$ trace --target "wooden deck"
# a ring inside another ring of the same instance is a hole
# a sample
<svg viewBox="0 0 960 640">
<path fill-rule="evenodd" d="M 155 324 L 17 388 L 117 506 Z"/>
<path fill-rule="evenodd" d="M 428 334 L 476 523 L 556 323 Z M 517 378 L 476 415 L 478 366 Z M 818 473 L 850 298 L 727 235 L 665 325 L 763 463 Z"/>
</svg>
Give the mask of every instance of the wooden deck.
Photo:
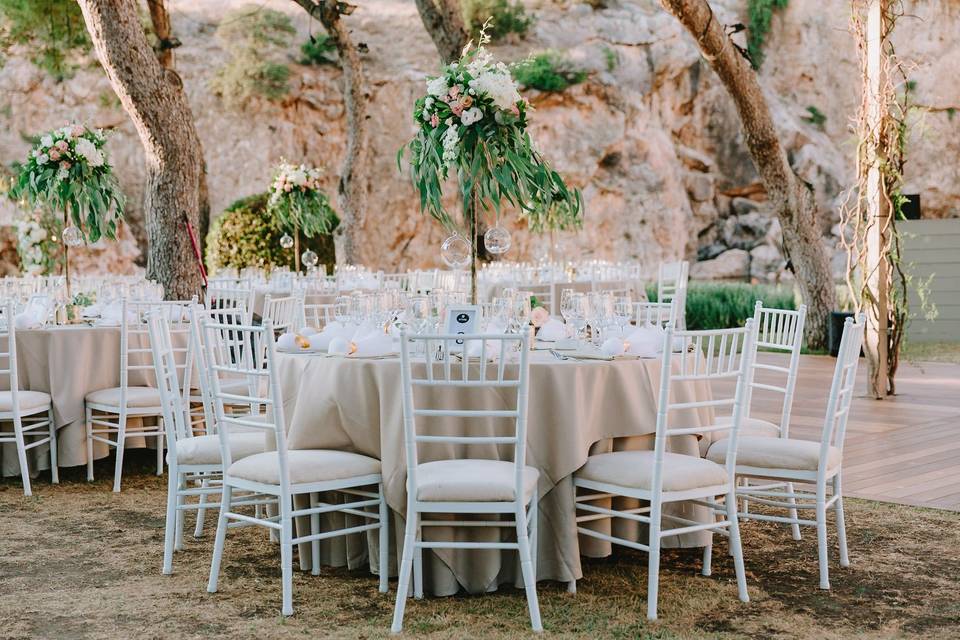
<svg viewBox="0 0 960 640">
<path fill-rule="evenodd" d="M 920 506 L 960 510 L 960 365 L 936 363 L 902 364 L 897 379 L 898 396 L 878 402 L 864 396 L 866 363 L 861 359 L 858 385 L 859 395 L 855 398 L 851 413 L 844 450 L 844 493 L 848 496 Z M 791 421 L 790 437 L 819 441 L 835 360 L 827 356 L 802 356 Z M 782 396 L 756 391 L 751 415 L 778 422 Z M 785 362 L 780 356 L 761 354 L 761 360 Z"/>
</svg>

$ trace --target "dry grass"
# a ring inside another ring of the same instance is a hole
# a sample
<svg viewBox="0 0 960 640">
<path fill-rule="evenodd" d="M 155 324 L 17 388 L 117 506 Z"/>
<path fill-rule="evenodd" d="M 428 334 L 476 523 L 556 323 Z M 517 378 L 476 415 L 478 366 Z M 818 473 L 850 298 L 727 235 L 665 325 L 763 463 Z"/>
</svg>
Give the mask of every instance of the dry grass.
<svg viewBox="0 0 960 640">
<path fill-rule="evenodd" d="M 175 556 L 175 576 L 160 576 L 165 486 L 163 480 L 148 474 L 149 455 L 141 456 L 143 471 L 126 473 L 123 493 L 114 496 L 109 490 L 110 464 L 97 467 L 100 480 L 90 486 L 71 470 L 59 488 L 38 480 L 32 500 L 21 496 L 19 481 L 0 482 L 0 638 L 293 638 L 297 637 L 378 638 L 387 636 L 394 594 L 378 594 L 373 575 L 325 567 L 320 578 L 297 572 L 294 580 L 296 616 L 285 621 L 278 615 L 280 595 L 278 554 L 262 532 L 246 529 L 230 534 L 219 594 L 205 593 L 212 534 L 199 541 L 188 536 L 185 550 Z M 566 638 L 903 638 L 960 637 L 960 514 L 851 500 L 847 512 L 853 567 L 842 571 L 832 558 L 832 592 L 817 589 L 815 536 L 811 530 L 796 544 L 784 528 L 754 522 L 743 527 L 751 604 L 738 603 L 731 565 L 721 547 L 716 548 L 713 578 L 699 577 L 699 553 L 694 550 L 665 552 L 662 565 L 659 623 L 645 621 L 646 556 L 622 550 L 608 560 L 586 560 L 577 595 L 566 595 L 562 584 L 540 584 L 541 607 L 547 635 Z M 529 636 L 523 593 L 509 588 L 481 597 L 430 598 L 409 604 L 406 623 L 407 636 L 438 638 L 509 638 Z"/>
<path fill-rule="evenodd" d="M 905 362 L 921 364 L 925 362 L 951 363 L 960 364 L 960 343 L 952 342 L 938 342 L 927 343 L 906 341 L 902 357 Z"/>
</svg>

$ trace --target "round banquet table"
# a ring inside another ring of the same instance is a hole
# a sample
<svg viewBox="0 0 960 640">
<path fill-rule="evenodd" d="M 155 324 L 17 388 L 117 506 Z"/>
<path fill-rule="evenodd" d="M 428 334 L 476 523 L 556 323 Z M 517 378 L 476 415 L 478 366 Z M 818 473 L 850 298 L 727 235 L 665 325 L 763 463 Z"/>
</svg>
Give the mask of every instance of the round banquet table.
<svg viewBox="0 0 960 640">
<path fill-rule="evenodd" d="M 527 463 L 541 471 L 538 489 L 540 497 L 538 579 L 564 581 L 581 578 L 580 555 L 600 557 L 610 554 L 610 544 L 595 538 L 577 535 L 572 474 L 585 463 L 589 455 L 620 449 L 653 449 L 661 362 L 657 359 L 620 359 L 612 361 L 561 361 L 542 351 L 531 353 L 527 445 Z M 400 555 L 406 494 L 406 469 L 403 433 L 399 358 L 356 358 L 307 353 L 279 353 L 277 363 L 289 449 L 325 448 L 347 450 L 381 459 L 385 495 L 392 512 L 392 566 Z M 435 595 L 451 595 L 463 588 L 474 594 L 493 590 L 503 583 L 522 584 L 516 555 L 514 551 L 441 549 L 424 551 L 424 589 Z M 353 536 L 321 542 L 322 564 L 354 567 L 376 562 L 376 536 Z M 467 390 L 445 389 L 445 406 L 468 406 L 472 408 L 505 408 L 497 389 Z M 426 538 L 486 540 L 501 534 L 492 528 L 455 529 L 429 527 L 423 531 Z M 668 451 L 700 456 L 710 442 L 691 435 L 671 438 Z M 601 520 L 590 525 L 626 537 L 645 538 L 646 532 L 632 522 Z M 704 383 L 674 383 L 678 402 L 709 399 L 711 389 Z M 465 455 L 460 446 L 433 444 L 419 448 L 420 462 Z M 677 419 L 692 427 L 713 424 L 712 408 L 677 412 Z M 498 429 L 487 420 L 457 421 L 460 434 L 487 435 Z M 704 508 L 688 504 L 673 504 L 665 512 L 706 522 L 709 516 Z M 701 532 L 665 539 L 665 546 L 703 547 L 708 534 Z M 309 568 L 309 545 L 300 546 L 301 568 Z M 500 458 L 497 447 L 489 446 L 482 457 Z M 474 395 L 448 400 L 460 392 Z M 428 389 L 416 388 L 415 398 Z"/>
<path fill-rule="evenodd" d="M 57 432 L 59 467 L 68 467 L 86 464 L 85 417 L 85 397 L 89 392 L 120 386 L 120 326 L 94 326 L 83 324 L 16 330 L 19 384 L 20 389 L 45 392 L 51 395 Z M 2 447 L 2 472 L 5 477 L 20 474 L 15 445 L 5 443 Z M 32 473 L 49 468 L 48 444 L 28 450 L 28 460 Z M 143 370 L 132 370 L 129 379 L 130 386 L 155 386 L 155 380 L 150 372 Z M 142 438 L 130 437 L 125 442 L 126 448 L 155 446 L 155 438 L 149 438 L 149 443 Z M 109 456 L 109 446 L 94 441 L 94 459 Z M 141 419 L 129 418 L 128 429 L 136 429 Z"/>
</svg>

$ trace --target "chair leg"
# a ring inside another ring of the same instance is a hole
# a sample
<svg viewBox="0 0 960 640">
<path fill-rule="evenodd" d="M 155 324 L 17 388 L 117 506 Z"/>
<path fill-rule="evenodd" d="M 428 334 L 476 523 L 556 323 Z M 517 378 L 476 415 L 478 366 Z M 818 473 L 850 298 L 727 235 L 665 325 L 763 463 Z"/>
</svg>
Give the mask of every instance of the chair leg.
<svg viewBox="0 0 960 640">
<path fill-rule="evenodd" d="M 527 532 L 527 525 L 525 521 L 525 508 L 519 506 L 515 515 L 516 519 L 516 526 L 521 567 L 531 623 L 533 631 L 540 633 L 543 629 L 540 615 L 537 591 L 537 583 L 533 565 L 530 542 Z"/>
<path fill-rule="evenodd" d="M 85 413 L 85 428 L 86 438 L 87 460 L 87 481 L 94 481 L 94 461 L 93 446 L 94 442 L 92 436 L 92 411 L 90 408 L 86 408 Z"/>
<path fill-rule="evenodd" d="M 50 446 L 51 476 L 51 480 L 53 484 L 59 484 L 58 455 L 57 430 L 54 420 L 54 416 L 52 408 L 48 412 L 48 425 L 50 437 L 49 448 Z"/>
<path fill-rule="evenodd" d="M 32 492 L 24 437 L 22 429 L 22 421 L 18 414 L 13 417 L 14 437 L 16 443 L 18 459 L 22 479 L 24 496 L 32 496 Z"/>
<path fill-rule="evenodd" d="M 742 510 L 744 514 L 749 514 L 749 496 L 745 494 L 741 497 L 742 501 Z M 740 477 L 739 480 L 740 484 L 745 488 L 743 489 L 749 490 L 750 484 L 750 479 L 747 477 Z"/>
<path fill-rule="evenodd" d="M 180 475 L 175 466 L 170 469 L 168 477 L 168 490 L 166 512 L 164 543 L 164 552 L 162 573 L 166 575 L 172 574 L 172 561 L 175 543 L 177 511 L 176 506 L 180 483 Z"/>
<path fill-rule="evenodd" d="M 311 541 L 311 568 L 312 575 L 320 575 L 320 543 L 318 539 Z M 311 536 L 320 533 L 320 515 L 316 513 L 310 515 Z M 318 494 L 312 492 L 309 496 L 310 508 L 317 508 L 319 503 Z"/>
<path fill-rule="evenodd" d="M 845 531 L 845 521 L 843 505 L 841 477 L 839 473 L 833 478 L 833 487 L 834 495 L 838 496 L 834 506 L 837 524 L 838 540 L 840 552 L 840 567 L 849 567 L 849 560 L 846 536 Z"/>
<path fill-rule="evenodd" d="M 194 538 L 202 538 L 205 521 L 206 508 L 204 506 L 207 501 L 207 493 L 201 493 L 199 497 L 199 506 L 197 513 L 194 534 Z M 208 489 L 210 485 L 209 479 L 204 476 L 200 484 L 200 489 Z M 168 472 L 172 474 L 172 469 L 168 466 Z"/>
<path fill-rule="evenodd" d="M 381 482 L 378 487 L 379 499 L 379 581 L 379 591 L 382 593 L 387 593 L 389 588 L 388 584 L 389 572 L 389 509 L 385 499 L 384 487 Z"/>
<path fill-rule="evenodd" d="M 118 429 L 116 447 L 116 454 L 113 492 L 119 492 L 121 486 L 122 466 L 125 448 L 126 428 L 127 415 L 125 409 L 121 409 L 118 421 Z"/>
<path fill-rule="evenodd" d="M 394 614 L 391 629 L 391 633 L 399 633 L 402 629 L 404 612 L 412 569 L 417 523 L 419 516 L 412 507 L 412 502 L 408 501 L 403 549 L 399 570 L 399 579 Z"/>
<path fill-rule="evenodd" d="M 292 557 L 293 553 L 292 536 L 292 522 L 289 505 L 286 499 L 281 498 L 281 539 L 280 543 L 281 549 L 282 603 L 282 615 L 287 616 L 293 615 L 292 594 Z"/>
<path fill-rule="evenodd" d="M 651 508 L 649 530 L 648 570 L 647 619 L 652 620 L 657 620 L 659 570 L 660 552 L 661 506 L 658 501 L 654 501 Z"/>
<path fill-rule="evenodd" d="M 572 594 L 577 594 L 577 582 L 575 578 L 567 583 L 567 593 Z"/>
<path fill-rule="evenodd" d="M 228 527 L 228 520 L 226 514 L 230 512 L 230 506 L 232 494 L 232 487 L 224 483 L 222 489 L 220 513 L 218 519 L 217 530 L 215 539 L 207 591 L 213 593 L 217 591 L 217 586 L 220 567 L 225 543 L 225 539 Z"/>
<path fill-rule="evenodd" d="M 827 529 L 825 499 L 825 486 L 818 484 L 816 500 L 816 522 L 818 545 L 818 557 L 820 581 L 820 589 L 830 589 L 829 579 L 828 560 L 827 537 Z"/>
<path fill-rule="evenodd" d="M 163 476 L 163 464 L 164 442 L 164 437 L 162 433 L 161 433 L 156 436 L 157 455 L 157 471 L 156 476 Z"/>
<path fill-rule="evenodd" d="M 185 497 L 182 492 L 186 487 L 185 479 L 182 474 L 178 473 L 176 499 L 175 526 L 175 550 L 180 552 L 183 548 L 183 533 L 185 512 L 182 508 L 185 503 Z"/>
<path fill-rule="evenodd" d="M 423 549 L 415 546 L 414 551 L 413 569 L 414 581 L 414 598 L 418 600 L 423 599 Z M 422 527 L 418 526 L 416 532 L 416 541 L 422 542 Z"/>
<path fill-rule="evenodd" d="M 539 549 L 538 545 L 539 531 L 538 523 L 539 513 L 539 497 L 536 491 L 535 491 L 531 501 L 530 530 L 530 542 L 534 576 L 538 576 L 538 555 Z"/>
<path fill-rule="evenodd" d="M 795 522 L 791 524 L 792 537 L 796 541 L 802 540 L 802 538 L 799 524 Z M 796 508 L 791 508 L 789 511 L 789 516 L 794 520 L 798 519 L 798 513 Z M 786 485 L 788 493 L 793 494 L 794 492 L 794 488 L 793 483 L 787 483 Z M 792 497 L 787 500 L 792 505 L 796 505 L 796 500 Z"/>
<path fill-rule="evenodd" d="M 713 537 L 713 533 L 710 531 L 710 539 L 703 551 L 702 566 L 701 574 L 708 577 L 712 575 L 712 559 Z"/>
<path fill-rule="evenodd" d="M 746 583 L 742 547 L 740 532 L 735 491 L 731 491 L 726 497 L 727 515 L 729 522 L 729 532 L 730 544 L 734 561 L 738 590 L 738 597 L 743 602 L 749 602 L 749 596 Z"/>
</svg>

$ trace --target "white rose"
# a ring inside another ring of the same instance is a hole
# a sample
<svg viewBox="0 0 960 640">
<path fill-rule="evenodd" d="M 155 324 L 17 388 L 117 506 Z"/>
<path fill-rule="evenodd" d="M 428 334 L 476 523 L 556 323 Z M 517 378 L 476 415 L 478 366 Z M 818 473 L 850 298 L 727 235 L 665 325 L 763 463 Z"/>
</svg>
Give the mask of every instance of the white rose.
<svg viewBox="0 0 960 640">
<path fill-rule="evenodd" d="M 37 163 L 40 165 L 46 164 L 48 162 L 49 158 L 47 154 L 43 153 L 42 153 L 37 156 Z"/>
<path fill-rule="evenodd" d="M 428 109 L 432 107 L 435 101 L 433 97 L 429 96 L 425 98 L 424 106 L 427 110 Z"/>
<path fill-rule="evenodd" d="M 42 148 L 46 148 L 52 146 L 53 142 L 51 135 L 45 135 L 41 138 L 40 143 Z"/>
<path fill-rule="evenodd" d="M 465 110 L 461 115 L 461 121 L 466 127 L 482 119 L 483 117 L 483 111 L 476 107 Z"/>
<path fill-rule="evenodd" d="M 441 96 L 446 94 L 449 89 L 447 85 L 445 77 L 441 76 L 427 81 L 427 90 L 430 95 L 435 96 Z"/>
<path fill-rule="evenodd" d="M 288 181 L 296 185 L 301 186 L 305 184 L 307 180 L 307 175 L 305 170 L 298 168 L 291 171 L 288 177 Z"/>
</svg>

